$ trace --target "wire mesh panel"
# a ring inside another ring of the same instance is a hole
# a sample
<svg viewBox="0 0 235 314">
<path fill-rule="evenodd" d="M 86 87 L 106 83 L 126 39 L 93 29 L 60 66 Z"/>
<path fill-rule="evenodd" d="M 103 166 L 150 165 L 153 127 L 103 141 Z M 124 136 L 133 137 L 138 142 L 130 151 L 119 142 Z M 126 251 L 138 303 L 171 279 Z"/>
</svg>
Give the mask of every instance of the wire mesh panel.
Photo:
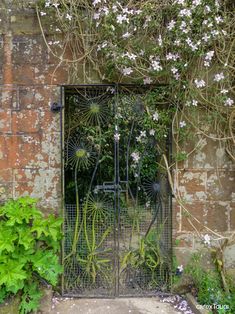
<svg viewBox="0 0 235 314">
<path fill-rule="evenodd" d="M 171 199 L 166 174 L 163 170 L 162 155 L 169 156 L 169 144 L 167 127 L 161 125 L 161 111 L 153 101 L 155 93 L 161 93 L 160 87 L 154 88 L 146 93 L 146 89 L 141 87 L 118 85 L 95 85 L 91 86 L 78 86 L 66 89 L 65 98 L 64 153 L 65 175 L 65 200 L 63 262 L 64 266 L 63 287 L 63 294 L 67 295 L 91 297 L 104 296 L 150 295 L 156 291 L 166 289 L 169 282 L 169 277 L 171 261 Z"/>
</svg>

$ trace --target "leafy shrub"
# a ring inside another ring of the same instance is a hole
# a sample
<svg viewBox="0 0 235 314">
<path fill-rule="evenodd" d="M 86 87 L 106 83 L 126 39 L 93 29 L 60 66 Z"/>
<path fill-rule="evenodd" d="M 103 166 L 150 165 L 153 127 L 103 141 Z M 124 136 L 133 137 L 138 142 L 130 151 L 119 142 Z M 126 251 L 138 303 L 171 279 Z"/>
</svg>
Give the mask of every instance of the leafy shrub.
<svg viewBox="0 0 235 314">
<path fill-rule="evenodd" d="M 235 288 L 231 282 L 229 286 L 229 293 L 226 293 L 223 289 L 221 279 L 219 273 L 215 270 L 206 270 L 201 267 L 200 254 L 194 254 L 190 262 L 185 269 L 185 273 L 190 274 L 192 277 L 195 286 L 198 292 L 197 297 L 198 302 L 203 305 L 218 305 L 218 310 L 214 313 L 224 314 L 222 313 L 230 314 L 234 314 L 235 302 Z M 227 305 L 228 309 L 219 308 L 220 305 Z"/>
<path fill-rule="evenodd" d="M 62 223 L 62 219 L 51 216 L 44 218 L 42 213 L 36 207 L 37 200 L 27 197 L 16 200 L 10 200 L 0 207 L 0 304 L 8 296 L 19 294 L 21 299 L 19 313 L 24 314 L 36 310 L 39 306 L 39 302 L 42 296 L 40 289 L 40 284 L 45 281 L 53 286 L 57 284 L 58 275 L 62 272 L 62 268 L 59 262 L 57 254 L 59 249 L 59 241 L 62 237 L 60 228 Z"/>
</svg>

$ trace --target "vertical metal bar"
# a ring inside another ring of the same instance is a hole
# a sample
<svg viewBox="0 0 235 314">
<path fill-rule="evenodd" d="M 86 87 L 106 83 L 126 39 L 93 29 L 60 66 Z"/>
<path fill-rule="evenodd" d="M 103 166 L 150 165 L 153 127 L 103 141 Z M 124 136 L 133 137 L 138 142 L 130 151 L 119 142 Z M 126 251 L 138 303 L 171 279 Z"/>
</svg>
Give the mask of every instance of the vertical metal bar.
<svg viewBox="0 0 235 314">
<path fill-rule="evenodd" d="M 118 297 L 119 273 L 119 223 L 118 215 L 119 217 L 118 209 L 119 205 L 118 184 L 118 154 L 119 146 L 118 141 L 114 140 L 114 187 L 115 185 L 114 192 L 114 244 L 115 248 L 114 277 L 115 275 L 114 282 L 114 295 Z M 114 116 L 115 116 L 117 112 L 118 92 L 118 87 L 119 86 L 115 85 L 115 93 L 114 112 Z M 115 124 L 115 132 L 118 132 L 117 126 Z"/>
<path fill-rule="evenodd" d="M 63 235 L 65 232 L 64 228 L 65 218 L 65 206 L 64 197 L 65 193 L 64 188 L 65 190 L 64 183 L 64 121 L 65 95 L 64 86 L 60 86 L 60 101 L 61 105 L 60 116 L 60 136 L 61 156 L 61 208 L 63 220 Z M 64 251 L 65 241 L 64 237 L 63 237 L 61 245 L 61 264 L 63 264 L 64 258 Z M 62 296 L 64 293 L 64 272 L 61 277 L 61 288 Z"/>
<path fill-rule="evenodd" d="M 118 227 L 117 242 L 117 296 L 119 296 L 120 290 L 120 245 L 120 179 L 119 160 L 119 141 L 116 141 L 116 182 L 115 184 L 117 188 L 117 206 L 118 224 L 117 229 Z M 119 87 L 117 83 L 116 92 L 117 90 L 116 105 L 116 109 L 117 109 L 119 101 Z M 117 132 L 119 131 L 119 127 L 117 124 Z"/>
<path fill-rule="evenodd" d="M 170 277 L 170 283 L 172 280 L 172 272 L 173 256 L 172 237 L 172 228 L 173 224 L 172 217 L 172 201 L 173 191 L 171 191 L 171 188 L 169 182 L 168 184 L 169 202 L 169 210 L 168 208 L 169 216 L 169 224 L 168 228 L 169 242 L 169 248 L 170 258 L 169 256 L 170 262 L 170 269 L 168 270 Z M 168 153 L 168 157 L 169 165 L 171 165 L 172 161 L 172 124 L 171 124 L 169 129 L 168 136 L 168 145 L 167 149 Z M 170 172 L 172 176 L 172 167 L 170 171 Z"/>
</svg>

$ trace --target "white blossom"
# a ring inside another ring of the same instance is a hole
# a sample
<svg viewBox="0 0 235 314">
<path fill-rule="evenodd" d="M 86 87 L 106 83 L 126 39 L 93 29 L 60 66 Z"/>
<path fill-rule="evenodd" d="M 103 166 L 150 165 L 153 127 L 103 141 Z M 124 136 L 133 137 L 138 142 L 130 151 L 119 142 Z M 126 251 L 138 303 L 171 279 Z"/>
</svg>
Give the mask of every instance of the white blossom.
<svg viewBox="0 0 235 314">
<path fill-rule="evenodd" d="M 113 4 L 112 9 L 115 14 L 118 10 L 118 9 L 116 5 L 114 5 Z"/>
<path fill-rule="evenodd" d="M 155 60 L 154 59 L 151 63 L 153 70 L 160 71 L 162 70 L 162 66 L 160 65 L 160 61 Z"/>
<path fill-rule="evenodd" d="M 128 32 L 125 33 L 121 36 L 124 38 L 128 38 L 132 35 Z"/>
<path fill-rule="evenodd" d="M 192 101 L 192 105 L 195 106 L 199 105 L 198 104 L 198 101 L 193 99 Z"/>
<path fill-rule="evenodd" d="M 153 115 L 153 119 L 154 121 L 158 121 L 159 120 L 159 116 L 158 112 L 155 112 Z"/>
<path fill-rule="evenodd" d="M 168 30 L 172 30 L 175 26 L 176 22 L 173 20 L 171 20 L 168 24 L 167 28 Z"/>
<path fill-rule="evenodd" d="M 127 52 L 128 53 L 123 54 L 124 58 L 126 56 L 127 57 L 131 60 L 135 60 L 137 57 L 135 54 Z"/>
<path fill-rule="evenodd" d="M 201 4 L 201 0 L 193 0 L 192 4 L 196 6 L 197 6 Z"/>
<path fill-rule="evenodd" d="M 205 56 L 205 60 L 211 61 L 213 57 L 215 52 L 212 50 L 208 52 L 207 52 Z"/>
<path fill-rule="evenodd" d="M 47 14 L 45 12 L 41 11 L 40 14 L 41 16 L 45 16 Z"/>
<path fill-rule="evenodd" d="M 67 13 L 66 16 L 66 20 L 67 18 L 70 22 L 72 19 L 72 15 L 71 15 Z"/>
<path fill-rule="evenodd" d="M 227 98 L 224 103 L 225 106 L 232 106 L 234 104 L 234 100 L 230 98 Z"/>
<path fill-rule="evenodd" d="M 149 132 L 150 135 L 154 136 L 155 134 L 155 130 L 153 129 L 152 128 Z"/>
<path fill-rule="evenodd" d="M 158 43 L 160 47 L 161 47 L 163 43 L 162 38 L 162 36 L 160 34 L 158 38 Z"/>
<path fill-rule="evenodd" d="M 115 132 L 117 133 L 114 134 L 114 138 L 117 143 L 120 139 L 120 133 Z"/>
<path fill-rule="evenodd" d="M 175 73 L 177 74 L 174 74 L 174 78 L 177 80 L 181 79 L 180 78 L 180 74 L 179 73 Z"/>
<path fill-rule="evenodd" d="M 98 20 L 100 17 L 100 13 L 94 13 L 93 19 L 96 20 Z"/>
<path fill-rule="evenodd" d="M 218 24 L 223 22 L 223 20 L 221 16 L 216 16 L 215 19 L 216 23 Z"/>
<path fill-rule="evenodd" d="M 222 94 L 227 94 L 228 92 L 228 90 L 227 89 L 223 89 L 219 92 Z"/>
<path fill-rule="evenodd" d="M 122 72 L 124 76 L 130 75 L 133 71 L 131 67 L 126 67 L 124 68 L 123 68 Z"/>
<path fill-rule="evenodd" d="M 211 238 L 210 237 L 207 233 L 204 237 L 204 244 L 209 245 L 210 245 Z"/>
<path fill-rule="evenodd" d="M 101 3 L 101 0 L 93 0 L 93 6 L 95 6 L 100 3 Z"/>
<path fill-rule="evenodd" d="M 201 79 L 202 80 L 195 79 L 194 81 L 197 88 L 201 88 L 206 86 L 205 81 Z"/>
<path fill-rule="evenodd" d="M 45 7 L 49 7 L 51 5 L 51 1 L 49 0 L 45 2 Z"/>
<path fill-rule="evenodd" d="M 209 35 L 205 33 L 202 38 L 202 39 L 204 42 L 208 42 L 210 38 L 210 35 Z"/>
<path fill-rule="evenodd" d="M 137 163 L 138 163 L 138 162 L 140 158 L 139 152 L 134 152 L 131 154 L 131 158 L 132 157 L 134 162 Z"/>
<path fill-rule="evenodd" d="M 190 101 L 186 101 L 185 106 L 189 107 L 191 104 L 191 102 Z"/>
<path fill-rule="evenodd" d="M 173 53 L 169 53 L 166 55 L 166 59 L 169 60 L 177 61 L 178 58 L 179 60 L 179 54 L 178 53 L 174 54 Z"/>
<path fill-rule="evenodd" d="M 175 4 L 184 5 L 185 4 L 185 0 L 175 0 L 174 4 L 175 2 Z"/>
<path fill-rule="evenodd" d="M 174 67 L 172 67 L 171 70 L 172 73 L 175 74 L 178 72 L 178 69 Z"/>
<path fill-rule="evenodd" d="M 183 272 L 183 265 L 178 266 L 177 268 L 179 272 Z"/>
<path fill-rule="evenodd" d="M 192 13 L 190 9 L 185 9 L 187 8 L 183 9 L 179 12 L 179 16 L 183 17 L 184 16 L 191 17 Z"/>
<path fill-rule="evenodd" d="M 186 126 L 186 122 L 184 121 L 180 121 L 180 128 L 182 128 Z"/>
<path fill-rule="evenodd" d="M 225 78 L 224 74 L 223 73 L 223 72 L 219 73 L 214 76 L 214 81 L 219 82 Z"/>
<path fill-rule="evenodd" d="M 129 21 L 129 17 L 128 19 L 127 15 L 124 14 L 124 15 L 119 14 L 117 17 L 117 22 L 118 24 L 122 24 L 123 21 L 126 21 L 128 24 Z"/>
<path fill-rule="evenodd" d="M 143 81 L 144 85 L 149 84 L 151 84 L 153 82 L 151 78 L 149 77 L 147 77 L 143 79 Z"/>
<path fill-rule="evenodd" d="M 53 3 L 52 5 L 56 8 L 58 8 L 59 4 L 60 3 Z"/>
<path fill-rule="evenodd" d="M 109 15 L 109 10 L 107 6 L 106 6 L 101 9 L 107 17 L 108 13 Z"/>
<path fill-rule="evenodd" d="M 211 10 L 210 6 L 206 5 L 205 8 L 205 12 L 207 13 L 211 12 Z"/>
</svg>

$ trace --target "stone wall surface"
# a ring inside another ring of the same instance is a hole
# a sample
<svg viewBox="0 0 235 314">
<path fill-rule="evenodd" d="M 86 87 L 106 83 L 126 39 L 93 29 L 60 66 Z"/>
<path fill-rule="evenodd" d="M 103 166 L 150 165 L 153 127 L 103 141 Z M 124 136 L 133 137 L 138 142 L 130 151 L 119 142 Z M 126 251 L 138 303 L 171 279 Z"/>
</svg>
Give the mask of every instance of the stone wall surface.
<svg viewBox="0 0 235 314">
<path fill-rule="evenodd" d="M 61 207 L 61 169 L 60 114 L 51 112 L 50 108 L 52 103 L 60 101 L 60 84 L 66 83 L 67 77 L 66 68 L 62 66 L 55 71 L 57 65 L 56 60 L 53 61 L 41 35 L 35 11 L 31 10 L 21 11 L 12 8 L 9 0 L 9 6 L 0 4 L 0 201 L 25 195 L 29 195 L 39 198 L 41 207 L 58 211 Z"/>
<path fill-rule="evenodd" d="M 58 102 L 60 97 L 60 85 L 68 82 L 68 67 L 64 64 L 57 68 L 58 60 L 52 57 L 42 38 L 36 15 L 33 10 L 19 11 L 9 8 L 0 3 L 0 201 L 28 194 L 39 199 L 43 208 L 58 210 L 61 206 L 61 156 L 60 133 L 60 114 L 51 112 L 50 107 L 52 102 Z M 211 138 L 202 138 L 200 134 L 197 135 L 200 145 L 187 161 L 181 163 L 179 168 L 174 170 L 175 189 L 179 192 L 185 205 L 201 223 L 220 233 L 231 234 L 235 229 L 235 170 L 234 166 L 227 156 L 223 144 L 218 145 L 211 133 Z M 175 249 L 180 263 L 184 264 L 190 253 L 201 245 L 194 228 L 184 213 L 182 206 L 178 205 L 173 200 L 173 238 L 179 240 L 179 244 Z M 227 257 L 228 265 L 234 265 L 234 246 L 229 252 Z M 201 224 L 191 220 L 199 231 L 203 229 Z M 191 151 L 190 142 L 184 146 L 186 151 Z"/>
</svg>

